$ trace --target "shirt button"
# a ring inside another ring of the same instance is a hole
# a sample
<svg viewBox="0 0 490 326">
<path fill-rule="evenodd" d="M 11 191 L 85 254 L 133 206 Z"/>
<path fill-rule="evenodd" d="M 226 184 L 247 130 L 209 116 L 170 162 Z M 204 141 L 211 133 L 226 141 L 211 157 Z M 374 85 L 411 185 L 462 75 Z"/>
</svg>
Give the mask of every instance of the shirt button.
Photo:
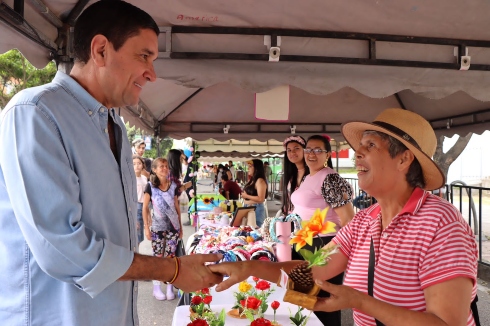
<svg viewBox="0 0 490 326">
<path fill-rule="evenodd" d="M 108 129 L 106 128 L 104 129 L 105 133 L 108 133 Z"/>
<path fill-rule="evenodd" d="M 388 236 L 388 233 L 383 233 L 382 237 L 385 238 L 389 237 Z"/>
<path fill-rule="evenodd" d="M 135 285 L 134 290 L 136 293 L 137 291 L 137 287 Z"/>
<path fill-rule="evenodd" d="M 104 108 L 100 108 L 100 110 L 98 110 L 102 113 L 105 111 Z"/>
<path fill-rule="evenodd" d="M 136 252 L 136 247 L 133 247 L 133 251 Z"/>
<path fill-rule="evenodd" d="M 93 113 L 90 109 L 88 112 L 89 115 L 92 115 Z"/>
</svg>

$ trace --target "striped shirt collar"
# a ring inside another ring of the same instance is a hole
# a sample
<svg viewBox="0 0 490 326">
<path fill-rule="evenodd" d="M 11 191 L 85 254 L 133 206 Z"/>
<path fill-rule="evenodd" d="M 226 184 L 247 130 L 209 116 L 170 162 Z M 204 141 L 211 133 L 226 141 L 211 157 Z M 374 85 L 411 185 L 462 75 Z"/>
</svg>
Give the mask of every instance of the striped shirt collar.
<svg viewBox="0 0 490 326">
<path fill-rule="evenodd" d="M 402 209 L 397 215 L 398 216 L 405 215 L 403 214 L 415 215 L 425 202 L 429 194 L 429 193 L 418 187 L 416 187 L 413 191 L 409 199 Z M 367 209 L 366 214 L 370 216 L 370 217 L 374 219 L 379 218 L 381 212 L 381 208 L 378 202 Z"/>
</svg>

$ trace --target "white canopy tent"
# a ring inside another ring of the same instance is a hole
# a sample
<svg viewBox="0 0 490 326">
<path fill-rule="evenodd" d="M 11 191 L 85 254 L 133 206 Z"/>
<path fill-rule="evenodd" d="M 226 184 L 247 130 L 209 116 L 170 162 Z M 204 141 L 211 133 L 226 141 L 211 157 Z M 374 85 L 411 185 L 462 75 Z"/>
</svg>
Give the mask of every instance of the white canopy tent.
<svg viewBox="0 0 490 326">
<path fill-rule="evenodd" d="M 372 120 L 382 110 L 389 107 L 401 107 L 419 113 L 429 120 L 439 135 L 465 134 L 471 131 L 479 133 L 490 128 L 490 20 L 490 2 L 481 0 L 470 0 L 463 2 L 408 0 L 379 1 L 287 0 L 256 1 L 252 0 L 203 1 L 181 0 L 131 0 L 133 4 L 149 12 L 161 28 L 159 41 L 160 57 L 154 64 L 159 80 L 144 87 L 139 106 L 121 108 L 121 113 L 130 123 L 162 137 L 228 140 L 282 140 L 291 134 L 293 127 L 296 133 L 306 137 L 315 133 L 327 133 L 339 142 L 343 140 L 339 132 L 341 123 L 351 120 Z M 82 9 L 93 1 L 79 0 L 2 0 L 0 6 L 0 53 L 16 47 L 36 66 L 43 67 L 53 56 L 60 62 L 70 61 L 70 28 Z M 267 91 L 281 85 L 291 85 L 289 97 L 289 120 L 280 122 L 256 119 L 255 93 Z"/>
</svg>

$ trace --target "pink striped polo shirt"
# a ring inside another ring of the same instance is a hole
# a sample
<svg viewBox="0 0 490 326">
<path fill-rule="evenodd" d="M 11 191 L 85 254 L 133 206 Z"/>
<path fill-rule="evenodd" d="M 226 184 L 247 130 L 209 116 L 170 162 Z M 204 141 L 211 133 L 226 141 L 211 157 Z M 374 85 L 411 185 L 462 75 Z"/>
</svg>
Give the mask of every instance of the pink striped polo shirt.
<svg viewBox="0 0 490 326">
<path fill-rule="evenodd" d="M 450 203 L 417 187 L 402 210 L 382 232 L 381 229 L 381 208 L 376 204 L 365 210 L 361 210 L 347 226 L 343 227 L 332 241 L 341 246 L 340 251 L 349 258 L 343 285 L 344 284 L 367 294 L 367 287 L 370 241 L 372 236 L 374 244 L 376 261 L 374 287 L 374 298 L 415 311 L 425 311 L 426 307 L 423 289 L 457 277 L 467 277 L 473 280 L 472 300 L 476 295 L 476 288 L 478 249 L 472 230 L 456 208 Z M 360 326 L 376 326 L 374 318 L 354 309 L 354 322 Z M 469 310 L 467 325 L 475 325 L 471 310 Z"/>
</svg>

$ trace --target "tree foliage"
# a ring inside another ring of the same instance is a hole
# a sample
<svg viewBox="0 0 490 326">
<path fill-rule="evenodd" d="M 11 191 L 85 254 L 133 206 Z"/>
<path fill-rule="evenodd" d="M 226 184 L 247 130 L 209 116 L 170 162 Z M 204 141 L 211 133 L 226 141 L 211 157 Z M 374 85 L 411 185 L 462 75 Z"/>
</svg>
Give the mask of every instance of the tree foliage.
<svg viewBox="0 0 490 326">
<path fill-rule="evenodd" d="M 167 157 L 168 151 L 172 148 L 173 144 L 173 139 L 166 137 L 160 141 L 160 157 Z M 138 128 L 137 130 L 135 126 L 130 126 L 128 122 L 126 122 L 125 125 L 129 141 L 131 144 L 135 138 L 136 140 L 136 135 L 143 137 L 143 132 Z M 154 159 L 158 157 L 157 152 L 157 146 L 156 142 L 154 138 L 152 138 L 152 150 L 146 150 L 143 156 L 147 158 L 151 158 Z"/>
<path fill-rule="evenodd" d="M 454 145 L 445 153 L 443 151 L 443 143 L 446 136 L 439 136 L 435 153 L 433 158 L 443 172 L 445 177 L 447 178 L 448 171 L 450 166 L 459 156 L 466 147 L 474 133 L 470 133 L 464 137 L 460 136 Z"/>
<path fill-rule="evenodd" d="M 19 51 L 14 49 L 0 55 L 0 111 L 5 107 L 10 99 L 18 92 L 24 89 L 49 83 L 54 77 L 56 73 L 56 67 L 54 62 L 50 62 L 44 69 L 38 69 L 31 65 Z"/>
</svg>

